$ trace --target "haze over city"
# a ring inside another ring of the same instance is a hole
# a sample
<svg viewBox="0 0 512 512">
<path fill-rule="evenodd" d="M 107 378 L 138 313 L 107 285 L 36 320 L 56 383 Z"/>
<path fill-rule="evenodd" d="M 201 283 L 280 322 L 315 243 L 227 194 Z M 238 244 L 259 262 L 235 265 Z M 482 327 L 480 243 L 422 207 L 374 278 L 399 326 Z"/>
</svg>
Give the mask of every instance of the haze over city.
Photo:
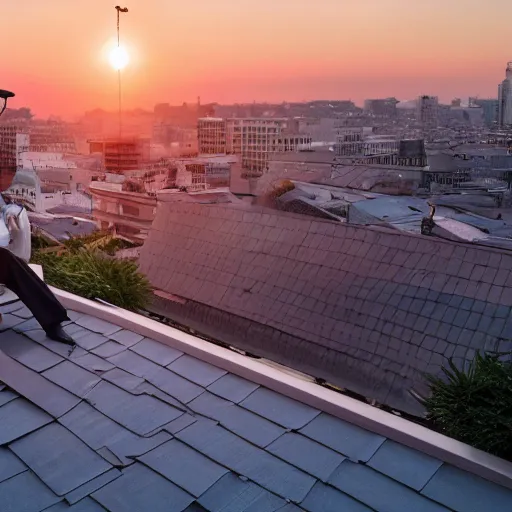
<svg viewBox="0 0 512 512">
<path fill-rule="evenodd" d="M 201 97 L 202 101 L 225 103 L 260 101 L 275 102 L 349 98 L 360 104 L 365 98 L 393 96 L 405 101 L 424 93 L 436 94 L 445 102 L 455 96 L 489 96 L 495 94 L 495 85 L 503 74 L 504 62 L 510 59 L 507 8 L 508 0 L 434 0 L 427 3 L 404 0 L 318 0 L 290 0 L 249 2 L 195 0 L 188 2 L 161 0 L 132 0 L 129 5 L 130 13 L 122 22 L 122 39 L 130 54 L 130 64 L 123 72 L 123 103 L 126 108 L 151 108 L 158 100 L 178 104 Z M 11 107 L 30 106 L 37 116 L 45 117 L 51 114 L 69 118 L 96 107 L 115 110 L 117 106 L 117 77 L 107 62 L 106 49 L 115 39 L 115 13 L 104 0 L 20 0 L 2 4 L 0 40 L 2 45 L 2 73 L 4 86 L 18 92 Z"/>
</svg>

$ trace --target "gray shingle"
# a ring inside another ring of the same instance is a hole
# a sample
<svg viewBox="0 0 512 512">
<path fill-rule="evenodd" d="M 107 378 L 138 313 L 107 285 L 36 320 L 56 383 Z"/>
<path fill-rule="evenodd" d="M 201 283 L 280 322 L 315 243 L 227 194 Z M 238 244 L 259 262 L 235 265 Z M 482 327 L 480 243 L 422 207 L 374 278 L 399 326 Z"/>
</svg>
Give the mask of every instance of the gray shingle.
<svg viewBox="0 0 512 512">
<path fill-rule="evenodd" d="M 240 403 L 240 405 L 287 428 L 296 429 L 303 427 L 321 412 L 301 403 L 265 388 L 259 388 Z"/>
<path fill-rule="evenodd" d="M 107 358 L 118 354 L 126 350 L 125 346 L 117 342 L 110 340 L 106 341 L 106 342 L 90 351 L 94 354 L 103 358 Z"/>
<path fill-rule="evenodd" d="M 159 372 L 162 368 L 157 364 L 127 349 L 126 351 L 122 352 L 117 355 L 113 356 L 108 359 L 112 364 L 132 374 L 142 378 L 148 379 L 153 375 Z"/>
<path fill-rule="evenodd" d="M 25 471 L 28 470 L 28 467 L 8 449 L 1 447 L 0 450 L 0 482 L 12 477 Z"/>
<path fill-rule="evenodd" d="M 217 481 L 228 472 L 228 470 L 209 459 L 200 453 L 177 440 L 173 439 L 145 454 L 140 459 L 144 464 L 173 482 L 194 496 L 199 497 Z"/>
<path fill-rule="evenodd" d="M 304 498 L 316 481 L 308 475 L 268 453 L 259 449 L 219 426 L 204 422 L 197 422 L 176 434 L 177 438 L 213 459 L 238 473 L 246 476 L 266 489 L 292 501 L 299 502 Z"/>
<path fill-rule="evenodd" d="M 0 323 L 0 332 L 3 332 L 11 329 L 18 325 L 19 325 L 25 322 L 24 319 L 18 317 L 12 314 L 7 313 L 9 314 L 2 314 L 2 323 Z"/>
<path fill-rule="evenodd" d="M 140 464 L 135 464 L 122 471 L 124 475 L 92 494 L 93 498 L 106 508 L 116 512 L 183 512 L 193 501 L 193 497 L 163 477 Z"/>
<path fill-rule="evenodd" d="M 88 370 L 95 372 L 105 372 L 114 369 L 115 365 L 106 360 L 102 359 L 102 358 L 91 353 L 82 354 L 75 349 L 71 356 L 73 362 L 82 367 Z"/>
<path fill-rule="evenodd" d="M 67 505 L 65 502 L 61 502 L 49 508 L 44 510 L 44 512 L 106 512 L 104 508 L 96 502 L 89 498 L 85 498 L 72 506 Z"/>
<path fill-rule="evenodd" d="M 72 432 L 93 449 L 96 450 L 109 443 L 113 443 L 120 440 L 125 440 L 136 441 L 138 437 L 132 432 L 123 427 L 84 402 L 83 402 L 60 418 L 59 422 Z"/>
<path fill-rule="evenodd" d="M 423 494 L 457 512 L 498 512 L 510 510 L 512 506 L 512 491 L 471 474 L 445 464 L 438 471 L 422 491 Z"/>
<path fill-rule="evenodd" d="M 126 346 L 126 347 L 130 347 L 141 341 L 144 337 L 138 334 L 128 330 L 119 330 L 119 331 L 109 336 L 109 338 L 118 342 Z"/>
<path fill-rule="evenodd" d="M 6 444 L 51 422 L 53 418 L 29 402 L 21 398 L 18 398 L 0 407 L 0 445 Z"/>
<path fill-rule="evenodd" d="M 131 350 L 162 366 L 166 366 L 184 354 L 184 353 L 162 343 L 148 338 L 145 338 L 131 347 Z"/>
<path fill-rule="evenodd" d="M 80 326 L 90 331 L 110 337 L 112 335 L 120 331 L 121 327 L 111 323 L 105 321 L 98 318 L 87 315 L 83 315 L 76 320 L 75 323 Z"/>
<path fill-rule="evenodd" d="M 66 501 L 72 505 L 79 502 L 97 490 L 101 488 L 117 478 L 121 476 L 121 472 L 114 468 L 113 468 L 108 471 L 89 481 L 65 495 Z"/>
<path fill-rule="evenodd" d="M 187 403 L 189 402 L 204 392 L 204 388 L 203 388 L 176 374 L 164 368 L 160 368 L 156 373 L 151 375 L 148 379 L 152 384 L 166 393 L 183 403 Z"/>
<path fill-rule="evenodd" d="M 41 329 L 41 326 L 38 321 L 34 318 L 30 318 L 27 320 L 25 320 L 21 323 L 14 326 L 13 329 L 17 332 L 24 333 L 32 330 Z"/>
<path fill-rule="evenodd" d="M 371 512 L 371 509 L 353 499 L 347 495 L 318 481 L 302 503 L 302 506 L 311 512 Z"/>
<path fill-rule="evenodd" d="M 165 425 L 164 429 L 171 434 L 175 434 L 180 431 L 194 423 L 199 419 L 188 414 L 183 414 L 183 415 L 169 423 L 170 424 Z"/>
<path fill-rule="evenodd" d="M 100 457 L 77 437 L 59 424 L 52 423 L 11 444 L 10 449 L 23 460 L 38 477 L 59 496 L 66 494 L 109 470 L 111 466 Z"/>
<path fill-rule="evenodd" d="M 385 438 L 349 423 L 329 415 L 322 413 L 299 432 L 337 451 L 353 460 L 360 460 L 365 462 L 370 459 L 385 440 Z"/>
<path fill-rule="evenodd" d="M 143 385 L 145 381 L 143 378 L 135 376 L 119 368 L 115 368 L 103 374 L 102 373 L 102 378 L 122 388 L 131 393 L 136 394 L 141 394 L 142 392 L 139 388 Z"/>
<path fill-rule="evenodd" d="M 27 471 L 5 481 L 0 483 L 0 502 L 2 512 L 39 512 L 55 504 L 61 500 L 32 473 Z"/>
<path fill-rule="evenodd" d="M 73 351 L 73 347 L 54 341 L 47 337 L 45 332 L 41 329 L 27 332 L 24 335 L 52 352 L 64 358 L 68 358 Z"/>
<path fill-rule="evenodd" d="M 205 392 L 188 404 L 192 410 L 207 417 L 218 421 L 229 430 L 249 441 L 261 447 L 265 447 L 274 441 L 286 431 L 277 425 L 241 407 L 214 395 L 208 392 Z"/>
<path fill-rule="evenodd" d="M 449 512 L 446 508 L 422 496 L 405 486 L 364 465 L 348 461 L 344 461 L 330 478 L 330 483 L 335 487 L 372 508 L 379 511 L 408 512 Z"/>
<path fill-rule="evenodd" d="M 165 431 L 161 431 L 149 437 L 138 437 L 134 439 L 126 437 L 116 440 L 112 440 L 107 443 L 107 446 L 110 451 L 123 462 L 128 463 L 128 459 L 134 459 L 145 454 L 172 439 L 172 435 Z"/>
<path fill-rule="evenodd" d="M 259 387 L 259 385 L 249 381 L 230 373 L 228 373 L 207 387 L 209 391 L 219 396 L 238 404 Z"/>
<path fill-rule="evenodd" d="M 38 372 L 44 371 L 64 360 L 59 356 L 24 336 L 16 333 L 12 331 L 8 331 L 0 336 L 0 348 L 4 353 L 28 367 Z"/>
<path fill-rule="evenodd" d="M 266 448 L 268 451 L 307 472 L 323 481 L 327 481 L 330 476 L 333 472 L 345 458 L 338 453 L 299 434 L 293 433 L 286 433 Z"/>
<path fill-rule="evenodd" d="M 226 371 L 191 356 L 183 355 L 167 366 L 168 369 L 204 387 L 208 386 L 226 374 Z"/>
<path fill-rule="evenodd" d="M 273 512 L 282 511 L 286 505 L 285 501 L 270 493 L 252 482 L 242 480 L 233 473 L 229 473 L 224 476 L 198 499 L 198 502 L 210 511 L 221 512 Z"/>
<path fill-rule="evenodd" d="M 4 390 L 0 392 L 0 407 L 4 405 L 18 397 L 19 395 L 11 391 L 8 390 Z"/>
<path fill-rule="evenodd" d="M 83 397 L 101 380 L 98 376 L 76 365 L 69 361 L 64 361 L 43 373 L 43 376 L 67 390 L 78 396 Z"/>
<path fill-rule="evenodd" d="M 88 396 L 88 400 L 100 411 L 112 419 L 136 433 L 140 435 L 145 435 L 166 424 L 180 416 L 182 412 L 150 396 L 144 395 L 134 396 L 106 382 L 101 382 L 92 390 Z"/>
<path fill-rule="evenodd" d="M 86 332 L 80 333 L 83 335 L 74 335 L 73 338 L 78 346 L 79 346 L 86 350 L 91 350 L 96 348 L 108 341 L 108 338 L 102 335 L 88 331 L 84 331 Z"/>
<path fill-rule="evenodd" d="M 394 442 L 390 440 L 386 440 L 376 453 L 368 462 L 369 466 L 386 475 L 416 490 L 421 490 L 440 467 L 442 462 L 423 453 Z"/>
</svg>

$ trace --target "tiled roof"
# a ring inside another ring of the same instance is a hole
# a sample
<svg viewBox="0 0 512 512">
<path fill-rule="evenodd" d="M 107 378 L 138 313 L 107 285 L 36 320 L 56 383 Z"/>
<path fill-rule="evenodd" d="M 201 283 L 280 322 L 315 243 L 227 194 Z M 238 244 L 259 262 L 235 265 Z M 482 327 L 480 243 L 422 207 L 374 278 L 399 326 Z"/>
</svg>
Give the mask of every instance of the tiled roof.
<svg viewBox="0 0 512 512">
<path fill-rule="evenodd" d="M 321 377 L 392 406 L 414 412 L 420 407 L 407 393 L 412 386 L 423 392 L 425 372 L 439 374 L 441 365 L 451 356 L 458 365 L 473 359 L 476 350 L 495 350 L 505 353 L 512 351 L 512 256 L 511 252 L 379 229 L 347 225 L 269 209 L 228 206 L 166 203 L 159 205 L 151 231 L 141 253 L 141 268 L 155 286 L 170 294 L 186 298 L 275 329 L 276 338 L 249 348 L 317 377 Z"/>
<path fill-rule="evenodd" d="M 0 380 L 5 383 L 0 392 L 0 503 L 2 512 L 165 512 L 338 512 L 345 511 L 492 512 L 505 511 L 512 500 L 512 491 L 482 479 L 419 452 L 303 404 L 172 348 L 94 317 L 70 311 L 72 322 L 65 328 L 75 336 L 78 346 L 69 355 L 69 347 L 48 340 L 20 302 L 0 307 L 5 321 L 0 337 Z"/>
</svg>

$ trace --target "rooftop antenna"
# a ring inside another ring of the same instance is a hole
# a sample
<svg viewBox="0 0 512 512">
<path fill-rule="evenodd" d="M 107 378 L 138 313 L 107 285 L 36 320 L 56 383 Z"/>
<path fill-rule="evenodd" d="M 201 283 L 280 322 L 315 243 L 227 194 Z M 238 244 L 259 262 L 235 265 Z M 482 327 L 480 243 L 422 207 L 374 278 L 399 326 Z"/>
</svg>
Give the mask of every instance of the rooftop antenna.
<svg viewBox="0 0 512 512">
<path fill-rule="evenodd" d="M 121 67 L 118 70 L 118 97 L 119 119 L 119 138 L 121 138 L 122 132 L 122 117 L 121 94 Z M 118 50 L 120 47 L 120 13 L 128 13 L 128 8 L 123 8 L 119 6 L 115 6 L 116 11 L 117 15 L 117 44 Z"/>
</svg>

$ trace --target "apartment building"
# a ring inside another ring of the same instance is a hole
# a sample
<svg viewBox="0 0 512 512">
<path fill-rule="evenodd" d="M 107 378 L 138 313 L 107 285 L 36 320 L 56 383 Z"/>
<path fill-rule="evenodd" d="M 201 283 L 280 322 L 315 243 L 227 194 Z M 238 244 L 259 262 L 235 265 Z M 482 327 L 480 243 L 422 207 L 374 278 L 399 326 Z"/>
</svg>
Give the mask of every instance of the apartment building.
<svg viewBox="0 0 512 512">
<path fill-rule="evenodd" d="M 21 127 L 14 125 L 0 125 L 0 191 L 6 190 L 10 185 L 20 162 L 21 154 L 29 150 L 30 137 Z"/>
<path fill-rule="evenodd" d="M 260 176 L 267 169 L 270 155 L 277 152 L 291 152 L 311 149 L 311 136 L 299 132 L 298 122 L 287 118 L 234 118 L 223 120 L 219 118 L 204 118 L 199 120 L 198 127 L 199 154 L 232 154 L 239 155 L 241 168 L 247 173 Z"/>
<path fill-rule="evenodd" d="M 93 139 L 88 141 L 91 154 L 96 153 L 101 153 L 104 167 L 108 172 L 121 173 L 127 171 L 139 169 L 143 163 L 150 161 L 150 140 L 141 138 L 119 138 L 117 139 Z"/>
</svg>

